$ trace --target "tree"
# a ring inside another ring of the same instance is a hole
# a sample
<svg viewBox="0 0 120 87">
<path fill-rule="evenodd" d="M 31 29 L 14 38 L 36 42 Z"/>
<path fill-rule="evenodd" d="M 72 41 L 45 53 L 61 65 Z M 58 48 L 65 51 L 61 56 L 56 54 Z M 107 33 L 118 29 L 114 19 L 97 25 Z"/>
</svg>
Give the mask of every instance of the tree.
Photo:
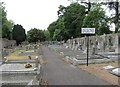
<svg viewBox="0 0 120 87">
<path fill-rule="evenodd" d="M 62 36 L 60 34 L 61 30 L 60 29 L 56 29 L 54 33 L 53 40 L 55 40 L 60 41 Z"/>
<path fill-rule="evenodd" d="M 12 39 L 12 29 L 14 25 L 15 24 L 11 21 L 8 21 L 5 17 L 5 20 L 4 18 L 3 18 L 2 22 L 3 20 L 2 25 L 2 36 L 3 38 Z"/>
<path fill-rule="evenodd" d="M 95 28 L 96 30 L 96 34 L 100 35 L 106 33 L 106 34 L 110 33 L 109 27 L 107 23 L 108 21 L 107 15 L 106 17 L 104 10 L 103 12 L 103 10 L 100 6 L 100 4 L 95 5 L 97 6 L 91 8 L 90 12 L 88 14 L 85 18 L 83 22 L 83 27 L 91 28 Z"/>
<path fill-rule="evenodd" d="M 26 40 L 26 38 L 25 29 L 21 26 L 23 25 L 16 24 L 18 25 L 14 25 L 12 33 L 13 39 L 16 40 L 17 45 L 22 44 L 20 43 Z"/>
<path fill-rule="evenodd" d="M 64 16 L 64 14 L 66 7 L 65 7 L 62 5 L 61 4 L 58 8 L 60 9 L 57 11 L 58 15 L 57 13 L 58 17 Z"/>
<path fill-rule="evenodd" d="M 1 21 L 2 19 L 1 25 L 2 23 L 2 38 L 12 39 L 12 29 L 14 25 L 13 21 L 12 20 L 8 20 L 7 17 L 7 13 L 5 9 L 4 3 L 0 3 L 0 12 L 2 15 L 1 14 L 2 18 Z"/>
<path fill-rule="evenodd" d="M 58 41 L 63 40 L 67 40 L 66 31 L 64 23 L 64 16 L 59 16 L 59 18 L 54 22 L 49 25 L 48 30 L 49 31 L 51 40 L 60 40 Z"/>
<path fill-rule="evenodd" d="M 2 25 L 2 3 L 0 1 L 0 25 Z M 2 38 L 2 26 L 0 26 L 0 38 Z"/>
<path fill-rule="evenodd" d="M 51 40 L 60 40 L 58 41 L 62 40 L 66 40 L 65 41 L 70 38 L 72 37 L 76 37 L 80 36 L 80 30 L 82 26 L 83 20 L 85 16 L 85 7 L 81 5 L 78 3 L 74 3 L 70 4 L 70 6 L 65 7 L 61 5 L 59 6 L 59 10 L 57 11 L 58 13 L 58 19 L 49 25 L 48 30 L 49 31 Z"/>
<path fill-rule="evenodd" d="M 48 41 L 50 40 L 50 34 L 48 30 L 44 30 L 43 32 L 45 36 L 45 40 Z"/>
<path fill-rule="evenodd" d="M 90 10 L 92 6 L 96 5 L 96 3 L 94 2 L 90 2 L 93 0 L 67 0 L 71 2 L 71 3 L 75 3 L 76 2 L 82 4 L 82 2 L 85 7 L 86 11 L 85 13 L 86 13 L 87 15 Z"/>
<path fill-rule="evenodd" d="M 69 5 L 71 6 L 66 7 L 64 15 L 64 23 L 65 27 L 67 34 L 66 32 L 67 38 L 68 39 L 72 37 L 74 37 L 74 38 L 82 35 L 80 33 L 83 22 L 83 20 L 85 17 L 85 7 L 81 5 L 78 3 L 73 3 L 71 4 Z"/>
<path fill-rule="evenodd" d="M 53 40 L 53 36 L 55 31 L 56 28 L 57 30 L 56 24 L 57 26 L 57 21 L 55 21 L 51 23 L 48 27 L 49 28 L 47 28 L 50 34 L 50 39 Z"/>
<path fill-rule="evenodd" d="M 115 33 L 117 33 L 120 26 L 119 27 L 119 23 L 120 19 L 119 21 L 120 17 L 120 13 L 119 10 L 120 6 L 119 8 L 120 2 L 117 1 L 119 0 L 114 1 L 116 2 L 109 2 L 108 6 L 110 10 L 114 10 L 115 11 L 115 15 L 116 16 L 112 17 L 112 22 L 116 23 L 115 24 Z"/>
<path fill-rule="evenodd" d="M 115 1 L 105 2 L 104 1 L 102 2 L 103 1 L 99 2 L 101 5 L 104 5 L 108 7 L 111 11 L 114 10 L 115 11 L 115 15 L 113 12 L 112 16 L 113 15 L 115 16 L 109 18 L 111 18 L 111 21 L 110 19 L 111 23 L 115 23 L 115 33 L 117 33 L 120 26 L 119 23 L 120 19 L 119 21 L 120 17 L 120 13 L 119 10 L 120 6 L 119 8 L 120 4 L 119 0 L 113 0 Z M 88 3 L 87 0 L 82 1 L 84 0 L 67 0 L 69 1 L 73 2 L 71 3 L 80 1 L 80 3 L 82 3 L 86 4 L 86 9 L 87 9 L 89 10 L 85 13 L 87 14 L 90 10 L 90 9 L 92 6 L 97 4 L 97 2 L 93 2 L 92 0 L 88 0 Z"/>
<path fill-rule="evenodd" d="M 67 29 L 65 29 L 64 18 L 64 14 L 62 17 L 61 15 L 57 21 L 56 28 L 56 29 L 54 33 L 53 40 L 59 40 L 57 41 L 65 40 L 65 42 L 68 38 L 67 33 L 68 35 Z"/>
<path fill-rule="evenodd" d="M 43 31 L 35 28 L 30 30 L 27 32 L 27 39 L 29 42 L 33 42 L 36 43 L 38 41 L 45 41 L 45 36 Z"/>
</svg>

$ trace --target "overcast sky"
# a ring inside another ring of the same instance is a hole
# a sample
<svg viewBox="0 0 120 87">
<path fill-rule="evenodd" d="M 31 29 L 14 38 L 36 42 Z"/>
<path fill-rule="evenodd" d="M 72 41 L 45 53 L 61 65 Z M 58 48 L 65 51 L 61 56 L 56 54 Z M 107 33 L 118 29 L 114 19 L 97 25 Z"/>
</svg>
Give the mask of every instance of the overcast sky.
<svg viewBox="0 0 120 87">
<path fill-rule="evenodd" d="M 54 21 L 56 21 L 57 17 L 57 13 L 59 5 L 62 5 L 67 6 L 71 3 L 67 1 L 69 0 L 3 0 L 1 1 L 5 2 L 6 5 L 5 5 L 7 12 L 7 18 L 14 21 L 16 25 L 17 24 L 21 24 L 27 31 L 31 29 L 32 28 L 47 29 L 47 28 L 51 22 L 52 23 Z"/>
</svg>

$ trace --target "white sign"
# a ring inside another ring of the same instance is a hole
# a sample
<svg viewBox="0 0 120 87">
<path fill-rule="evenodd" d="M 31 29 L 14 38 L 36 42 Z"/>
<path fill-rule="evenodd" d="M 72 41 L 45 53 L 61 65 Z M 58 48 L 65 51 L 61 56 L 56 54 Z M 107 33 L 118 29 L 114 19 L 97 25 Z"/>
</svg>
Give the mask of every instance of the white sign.
<svg viewBox="0 0 120 87">
<path fill-rule="evenodd" d="M 95 34 L 95 28 L 82 28 L 81 33 L 84 34 Z"/>
</svg>

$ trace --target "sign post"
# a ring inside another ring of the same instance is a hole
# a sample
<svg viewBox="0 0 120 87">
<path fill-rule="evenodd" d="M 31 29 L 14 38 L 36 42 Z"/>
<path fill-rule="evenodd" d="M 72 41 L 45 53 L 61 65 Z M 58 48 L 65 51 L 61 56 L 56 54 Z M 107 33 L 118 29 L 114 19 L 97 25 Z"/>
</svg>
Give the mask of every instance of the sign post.
<svg viewBox="0 0 120 87">
<path fill-rule="evenodd" d="M 87 34 L 87 65 L 88 67 L 88 63 L 89 51 L 89 36 Z"/>
<path fill-rule="evenodd" d="M 89 51 L 89 35 L 94 34 L 95 34 L 95 28 L 82 28 L 81 33 L 86 35 L 87 37 L 87 65 L 88 67 L 88 63 Z"/>
</svg>

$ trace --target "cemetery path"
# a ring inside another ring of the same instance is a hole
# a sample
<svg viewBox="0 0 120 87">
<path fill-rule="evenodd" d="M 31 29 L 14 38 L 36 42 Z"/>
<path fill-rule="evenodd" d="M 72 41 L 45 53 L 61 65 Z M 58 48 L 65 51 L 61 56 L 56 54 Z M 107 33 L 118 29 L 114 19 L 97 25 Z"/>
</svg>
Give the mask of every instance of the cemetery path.
<svg viewBox="0 0 120 87">
<path fill-rule="evenodd" d="M 51 49 L 47 48 L 49 47 L 42 46 L 42 48 L 43 54 L 45 58 L 45 62 L 42 69 L 43 69 L 43 74 L 42 78 L 47 81 L 48 81 L 48 84 L 51 85 L 111 85 L 105 81 L 103 81 L 103 80 L 96 77 L 90 74 L 89 73 L 79 69 L 79 68 L 76 67 L 70 64 L 66 63 L 65 63 L 60 59 L 60 55 Z"/>
</svg>

